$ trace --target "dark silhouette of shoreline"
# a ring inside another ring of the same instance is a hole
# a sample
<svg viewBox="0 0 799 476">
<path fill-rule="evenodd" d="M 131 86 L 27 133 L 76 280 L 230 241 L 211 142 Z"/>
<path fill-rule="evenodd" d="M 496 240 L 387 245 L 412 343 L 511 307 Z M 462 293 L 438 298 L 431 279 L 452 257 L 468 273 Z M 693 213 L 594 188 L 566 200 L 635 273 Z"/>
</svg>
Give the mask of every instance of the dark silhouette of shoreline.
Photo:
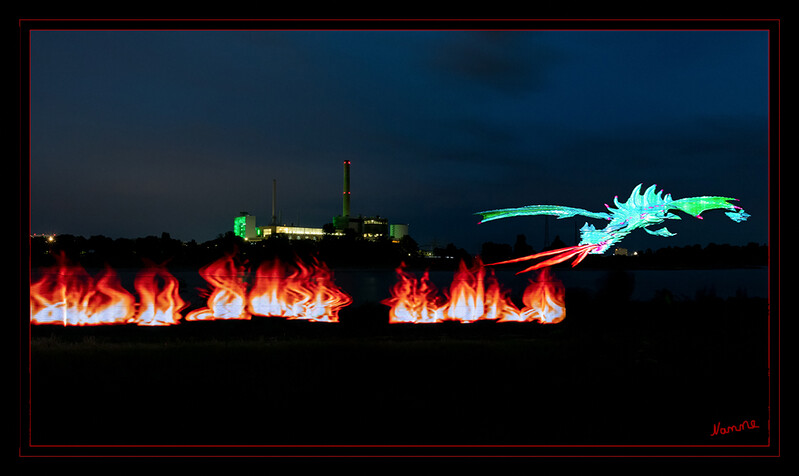
<svg viewBox="0 0 799 476">
<path fill-rule="evenodd" d="M 133 239 L 122 238 L 114 239 L 100 235 L 86 237 L 71 235 L 59 235 L 51 242 L 44 236 L 33 236 L 30 240 L 31 268 L 51 266 L 56 263 L 55 255 L 62 252 L 70 262 L 89 268 L 99 268 L 107 265 L 120 268 L 138 268 L 146 261 L 167 265 L 172 268 L 199 268 L 212 262 L 225 254 L 236 254 L 243 261 L 256 262 L 278 258 L 285 261 L 317 259 L 332 268 L 345 267 L 395 268 L 402 263 L 413 269 L 454 269 L 463 260 L 470 266 L 476 257 L 452 243 L 424 252 L 410 236 L 396 242 L 385 240 L 369 241 L 352 237 L 337 238 L 330 236 L 319 241 L 305 240 L 290 240 L 279 237 L 256 242 L 247 242 L 229 232 L 213 240 L 201 243 L 194 241 L 185 242 L 172 238 L 166 233 Z M 641 269 L 738 268 L 763 267 L 768 265 L 768 246 L 752 242 L 744 246 L 711 243 L 704 247 L 698 245 L 649 249 L 634 255 L 588 255 L 579 266 L 583 268 L 616 269 Z M 514 246 L 489 242 L 483 243 L 479 257 L 485 263 L 506 260 L 564 246 L 557 237 L 550 246 L 537 251 L 525 243 L 524 235 L 519 235 Z M 567 262 L 555 266 L 568 268 L 571 263 Z M 522 262 L 517 267 L 528 267 L 527 262 Z"/>
</svg>

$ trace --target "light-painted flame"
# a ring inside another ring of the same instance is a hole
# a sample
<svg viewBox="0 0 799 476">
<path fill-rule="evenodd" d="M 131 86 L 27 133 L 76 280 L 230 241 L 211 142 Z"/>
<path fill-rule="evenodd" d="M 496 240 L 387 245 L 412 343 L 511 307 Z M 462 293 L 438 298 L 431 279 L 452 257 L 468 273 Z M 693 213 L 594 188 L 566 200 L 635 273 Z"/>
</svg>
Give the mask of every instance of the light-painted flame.
<svg viewBox="0 0 799 476">
<path fill-rule="evenodd" d="M 139 295 L 139 312 L 135 320 L 136 324 L 144 326 L 157 326 L 178 324 L 181 318 L 180 312 L 189 305 L 179 295 L 179 281 L 163 267 L 153 265 L 139 272 L 136 277 L 134 283 L 135 290 Z"/>
<path fill-rule="evenodd" d="M 139 272 L 135 278 L 134 287 L 139 296 L 138 305 L 135 296 L 123 288 L 114 270 L 108 267 L 93 277 L 81 266 L 69 264 L 63 254 L 57 256 L 57 265 L 44 271 L 38 280 L 30 284 L 30 308 L 32 324 L 57 324 L 74 326 L 114 324 L 165 325 L 178 323 L 180 312 L 187 304 L 179 297 L 177 280 L 162 267 L 153 266 Z"/>
<path fill-rule="evenodd" d="M 30 284 L 30 302 L 31 324 L 91 325 L 127 323 L 133 319 L 136 310 L 134 306 L 135 298 L 121 286 L 116 274 L 111 268 L 106 268 L 95 277 L 90 276 L 83 267 L 69 265 L 63 254 L 57 256 L 57 265 L 45 270 L 37 281 Z"/>
<path fill-rule="evenodd" d="M 339 310 L 351 303 L 351 298 L 334 284 L 332 273 L 327 267 L 318 262 L 308 265 L 298 261 L 292 266 L 287 266 L 278 260 L 262 262 L 255 272 L 252 287 L 248 290 L 247 280 L 250 276 L 244 268 L 236 265 L 232 256 L 227 256 L 201 269 L 200 274 L 212 285 L 213 289 L 208 300 L 208 307 L 190 312 L 186 317 L 186 321 L 229 319 L 250 319 L 252 315 L 280 317 L 288 319 L 301 319 L 320 322 L 337 322 Z"/>
<path fill-rule="evenodd" d="M 546 269 L 540 273 L 536 281 L 531 280 L 523 295 L 524 308 L 520 309 L 514 305 L 506 292 L 502 290 L 492 270 L 487 276 L 484 266 L 478 259 L 470 270 L 462 261 L 454 276 L 446 297 L 442 298 L 434 285 L 430 282 L 429 274 L 426 270 L 419 279 L 405 270 L 404 264 L 396 270 L 398 281 L 391 291 L 392 297 L 381 302 L 390 307 L 389 323 L 434 323 L 448 321 L 467 323 L 483 320 L 495 320 L 501 322 L 511 322 L 537 321 L 543 323 L 556 323 L 562 321 L 565 316 L 564 296 L 563 287 L 559 281 L 554 281 Z"/>
<path fill-rule="evenodd" d="M 144 326 L 175 325 L 182 320 L 191 321 L 235 319 L 250 319 L 252 315 L 271 316 L 322 322 L 338 322 L 339 311 L 352 302 L 352 298 L 335 285 L 332 273 L 324 264 L 314 261 L 310 266 L 299 261 L 288 267 L 279 261 L 263 262 L 255 272 L 253 287 L 249 289 L 249 271 L 235 263 L 233 256 L 228 255 L 202 268 L 199 274 L 211 285 L 206 307 L 191 311 L 184 317 L 180 314 L 189 305 L 180 297 L 179 282 L 163 266 L 151 265 L 136 275 L 134 285 L 139 301 L 121 286 L 116 273 L 108 267 L 94 278 L 82 267 L 69 265 L 63 254 L 58 257 L 58 265 L 43 271 L 41 277 L 30 285 L 31 324 L 91 325 L 104 324 L 136 324 Z"/>
<path fill-rule="evenodd" d="M 249 293 L 249 311 L 255 315 L 283 317 L 289 319 L 300 319 L 325 322 L 337 322 L 339 310 L 350 304 L 353 299 L 334 284 L 332 272 L 323 264 L 318 262 L 308 265 L 298 261 L 291 268 L 277 260 L 269 262 L 263 262 L 256 271 L 253 286 Z"/>
<path fill-rule="evenodd" d="M 247 286 L 244 280 L 246 273 L 243 267 L 237 265 L 231 255 L 227 255 L 200 269 L 199 274 L 213 287 L 208 300 L 208 307 L 195 310 L 187 314 L 185 320 L 190 321 L 227 319 L 250 319 L 250 315 L 247 309 Z"/>
<path fill-rule="evenodd" d="M 226 256 L 202 268 L 199 273 L 211 285 L 206 307 L 189 312 L 184 318 L 180 313 L 189 305 L 180 297 L 178 281 L 162 266 L 150 265 L 136 275 L 133 285 L 140 301 L 122 287 L 114 270 L 108 267 L 93 278 L 83 267 L 69 265 L 61 254 L 57 266 L 43 272 L 41 278 L 30 284 L 31 323 L 71 325 L 134 324 L 145 326 L 175 325 L 182 321 L 249 319 L 255 315 L 324 322 L 338 322 L 339 311 L 352 302 L 352 298 L 335 285 L 332 273 L 324 264 L 316 261 L 309 265 L 298 261 L 289 266 L 277 260 L 262 262 L 253 275 L 235 263 L 233 256 Z M 389 323 L 433 323 L 451 321 L 467 323 L 482 320 L 553 323 L 561 322 L 565 316 L 563 285 L 544 269 L 526 288 L 522 299 L 524 307 L 519 310 L 500 286 L 492 269 L 488 272 L 478 259 L 470 269 L 462 261 L 449 287 L 442 297 L 425 270 L 419 280 L 401 265 L 397 270 L 398 282 L 391 290 L 392 297 L 381 302 L 391 307 Z"/>
<path fill-rule="evenodd" d="M 560 323 L 565 317 L 565 289 L 561 282 L 553 277 L 548 268 L 543 268 L 539 273 L 536 279 L 531 279 L 529 284 L 525 290 L 522 299 L 524 307 L 518 315 L 507 313 L 501 318 L 499 322 L 516 321 L 536 321 L 549 324 Z"/>
<path fill-rule="evenodd" d="M 397 283 L 391 291 L 392 297 L 381 302 L 390 306 L 389 323 L 433 323 L 443 321 L 443 303 L 434 284 L 430 280 L 428 271 L 424 272 L 421 279 L 417 280 L 414 275 L 405 271 L 402 264 L 396 271 L 398 279 Z"/>
</svg>

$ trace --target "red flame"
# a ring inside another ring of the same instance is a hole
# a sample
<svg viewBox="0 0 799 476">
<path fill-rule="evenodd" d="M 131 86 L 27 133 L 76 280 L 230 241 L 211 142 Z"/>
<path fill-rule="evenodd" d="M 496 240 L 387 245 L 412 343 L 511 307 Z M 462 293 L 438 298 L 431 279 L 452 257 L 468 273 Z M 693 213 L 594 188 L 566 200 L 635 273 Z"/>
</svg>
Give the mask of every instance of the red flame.
<svg viewBox="0 0 799 476">
<path fill-rule="evenodd" d="M 262 263 L 257 270 L 253 287 L 249 294 L 249 308 L 253 314 L 267 316 L 277 316 L 289 319 L 303 319 L 312 321 L 337 322 L 339 310 L 351 303 L 351 297 L 334 285 L 332 273 L 324 264 L 316 262 L 310 267 L 298 261 L 294 264 L 297 268 L 289 272 L 284 264 L 277 261 Z"/>
<path fill-rule="evenodd" d="M 30 301 L 31 323 L 38 324 L 87 325 L 127 323 L 131 321 L 135 312 L 135 298 L 120 285 L 118 277 L 112 269 L 108 268 L 100 272 L 96 278 L 91 277 L 82 267 L 69 265 L 64 255 L 56 255 L 57 265 L 44 271 L 37 281 L 30 284 Z"/>
<path fill-rule="evenodd" d="M 115 272 L 109 267 L 93 279 L 81 266 L 69 266 L 62 254 L 56 266 L 43 272 L 41 278 L 30 284 L 30 301 L 31 323 L 73 325 L 120 324 L 132 323 L 149 326 L 178 324 L 182 318 L 181 313 L 188 305 L 179 295 L 179 282 L 162 266 L 152 265 L 137 274 L 134 285 L 139 301 L 121 286 Z M 325 265 L 315 262 L 309 266 L 297 261 L 291 271 L 279 261 L 262 263 L 255 274 L 254 286 L 248 291 L 248 271 L 235 263 L 232 256 L 226 256 L 200 269 L 200 274 L 211 286 L 206 307 L 189 312 L 184 319 L 188 321 L 230 319 L 250 319 L 252 315 L 271 316 L 327 322 L 338 322 L 338 311 L 352 302 L 351 298 L 334 284 L 332 273 Z"/>
<path fill-rule="evenodd" d="M 545 270 L 541 272 L 537 281 L 531 281 L 523 296 L 524 309 L 519 310 L 499 285 L 492 270 L 487 277 L 483 264 L 478 260 L 470 270 L 463 261 L 455 274 L 447 297 L 442 299 L 434 285 L 430 282 L 429 274 L 426 270 L 420 279 L 407 272 L 402 264 L 397 270 L 398 281 L 391 291 L 392 297 L 381 302 L 391 307 L 389 314 L 389 323 L 431 323 L 449 321 L 467 323 L 479 320 L 516 321 L 538 321 L 544 323 L 558 323 L 565 317 L 564 294 L 562 284 L 553 280 Z"/>
<path fill-rule="evenodd" d="M 500 322 L 513 321 L 538 321 L 542 323 L 560 323 L 565 317 L 565 289 L 560 281 L 551 276 L 548 268 L 544 268 L 539 273 L 536 280 L 531 280 L 523 295 L 522 301 L 525 306 L 518 315 L 507 313 L 501 318 Z"/>
<path fill-rule="evenodd" d="M 81 266 L 69 266 L 61 254 L 57 266 L 44 272 L 41 278 L 30 285 L 31 323 L 72 325 L 133 324 L 145 326 L 174 325 L 182 320 L 181 312 L 189 305 L 180 297 L 178 281 L 162 266 L 152 265 L 137 274 L 134 285 L 139 301 L 121 286 L 117 274 L 109 267 L 93 278 Z M 278 260 L 261 263 L 253 275 L 252 286 L 248 284 L 249 273 L 230 256 L 226 256 L 200 269 L 200 274 L 211 286 L 206 307 L 187 313 L 185 320 L 249 319 L 254 315 L 337 323 L 339 311 L 352 302 L 351 297 L 334 285 L 332 273 L 325 265 L 317 262 L 307 265 L 298 261 L 289 267 Z M 559 322 L 565 317 L 562 285 L 543 270 L 524 292 L 522 310 L 515 306 L 506 292 L 502 290 L 492 269 L 489 273 L 478 259 L 470 270 L 462 261 L 449 288 L 442 297 L 425 271 L 420 279 L 404 270 L 404 264 L 397 269 L 398 282 L 391 291 L 392 297 L 381 302 L 391 307 L 390 323 L 430 323 L 447 321 L 472 322 L 476 320 Z"/>
<path fill-rule="evenodd" d="M 200 269 L 199 273 L 206 281 L 212 285 L 213 289 L 208 300 L 208 307 L 190 312 L 186 317 L 186 321 L 225 319 L 250 319 L 250 315 L 247 309 L 246 283 L 243 281 L 245 274 L 243 267 L 236 265 L 232 256 L 228 255 Z"/>
<path fill-rule="evenodd" d="M 334 285 L 331 271 L 321 263 L 308 266 L 298 261 L 292 270 L 278 260 L 263 262 L 256 271 L 252 288 L 248 292 L 246 280 L 247 274 L 243 268 L 235 265 L 232 256 L 227 256 L 201 269 L 201 274 L 214 288 L 208 300 L 209 307 L 193 311 L 186 316 L 186 320 L 233 319 L 250 319 L 252 315 L 281 317 L 289 319 L 303 319 L 312 321 L 337 322 L 339 310 L 351 303 L 351 298 Z"/>
<path fill-rule="evenodd" d="M 140 272 L 135 279 L 134 286 L 141 299 L 137 306 L 135 297 L 121 286 L 116 273 L 110 268 L 103 269 L 94 279 L 82 266 L 69 264 L 62 253 L 57 256 L 57 265 L 44 271 L 40 279 L 30 284 L 30 301 L 31 323 L 36 324 L 89 325 L 114 324 L 165 325 L 177 323 L 180 318 L 179 312 L 186 306 L 178 294 L 177 281 L 163 267 L 153 266 Z"/>
<path fill-rule="evenodd" d="M 180 312 L 189 305 L 179 296 L 179 282 L 162 266 L 153 265 L 138 273 L 135 279 L 134 286 L 140 297 L 139 310 L 136 320 L 137 325 L 157 326 L 177 324 L 181 318 Z"/>
<path fill-rule="evenodd" d="M 413 275 L 404 271 L 404 265 L 401 265 L 396 271 L 399 281 L 391 291 L 392 297 L 381 302 L 391 307 L 389 322 L 394 323 L 431 323 L 443 321 L 443 311 L 436 287 L 430 282 L 429 274 L 426 270 L 419 281 Z"/>
</svg>

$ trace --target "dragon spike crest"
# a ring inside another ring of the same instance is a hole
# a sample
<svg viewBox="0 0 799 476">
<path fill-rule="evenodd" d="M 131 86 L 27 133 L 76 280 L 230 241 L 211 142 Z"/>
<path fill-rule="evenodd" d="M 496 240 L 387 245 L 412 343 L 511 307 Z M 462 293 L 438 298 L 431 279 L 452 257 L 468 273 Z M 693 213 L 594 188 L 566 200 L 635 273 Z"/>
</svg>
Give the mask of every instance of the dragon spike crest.
<svg viewBox="0 0 799 476">
<path fill-rule="evenodd" d="M 611 212 L 617 213 L 623 211 L 659 208 L 663 209 L 673 202 L 670 193 L 663 197 L 663 189 L 656 193 L 656 184 L 651 185 L 642 195 L 640 192 L 642 184 L 638 184 L 633 190 L 630 196 L 626 202 L 620 203 L 617 195 L 614 199 L 615 210 L 608 208 Z"/>
</svg>

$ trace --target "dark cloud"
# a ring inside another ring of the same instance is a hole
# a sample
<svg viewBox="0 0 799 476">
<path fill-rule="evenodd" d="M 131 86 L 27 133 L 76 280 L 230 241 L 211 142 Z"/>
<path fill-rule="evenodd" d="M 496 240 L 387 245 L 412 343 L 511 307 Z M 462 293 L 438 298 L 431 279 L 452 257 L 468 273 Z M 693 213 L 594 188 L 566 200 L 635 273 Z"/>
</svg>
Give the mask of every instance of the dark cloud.
<svg viewBox="0 0 799 476">
<path fill-rule="evenodd" d="M 436 45 L 431 53 L 430 64 L 450 74 L 453 81 L 468 80 L 478 85 L 485 86 L 506 93 L 518 93 L 538 90 L 546 85 L 549 72 L 554 65 L 558 64 L 560 57 L 555 49 L 537 41 L 537 35 L 526 32 L 478 31 L 451 35 Z"/>
</svg>

